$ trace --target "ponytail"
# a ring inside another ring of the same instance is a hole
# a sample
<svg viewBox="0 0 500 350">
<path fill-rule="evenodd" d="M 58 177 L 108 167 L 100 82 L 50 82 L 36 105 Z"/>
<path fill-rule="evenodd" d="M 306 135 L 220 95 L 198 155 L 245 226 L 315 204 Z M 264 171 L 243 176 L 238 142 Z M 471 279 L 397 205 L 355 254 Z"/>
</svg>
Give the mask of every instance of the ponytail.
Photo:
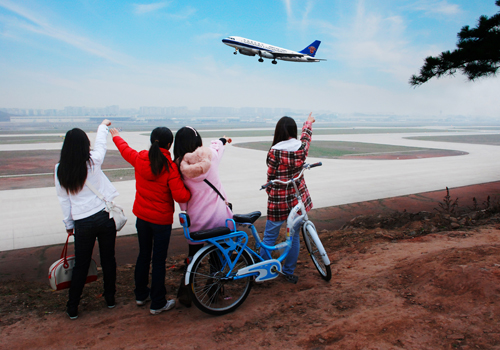
<svg viewBox="0 0 500 350">
<path fill-rule="evenodd" d="M 156 176 L 162 173 L 164 168 L 165 168 L 168 173 L 169 169 L 168 160 L 162 152 L 160 148 L 169 149 L 173 141 L 173 135 L 169 128 L 163 127 L 158 127 L 153 130 L 151 134 L 151 146 L 148 153 L 152 173 Z"/>
</svg>

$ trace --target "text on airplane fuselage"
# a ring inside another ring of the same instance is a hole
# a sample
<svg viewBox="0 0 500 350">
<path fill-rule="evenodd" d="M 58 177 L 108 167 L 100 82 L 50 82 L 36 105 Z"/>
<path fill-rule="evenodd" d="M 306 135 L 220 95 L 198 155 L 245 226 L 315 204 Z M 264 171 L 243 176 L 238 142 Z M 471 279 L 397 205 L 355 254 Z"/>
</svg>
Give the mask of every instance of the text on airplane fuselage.
<svg viewBox="0 0 500 350">
<path fill-rule="evenodd" d="M 246 44 L 247 44 L 255 46 L 268 50 L 273 50 L 271 51 L 285 53 L 289 50 L 286 50 L 276 47 L 269 45 L 267 45 L 267 47 L 262 43 L 247 39 L 244 39 L 244 37 L 241 41 Z"/>
</svg>

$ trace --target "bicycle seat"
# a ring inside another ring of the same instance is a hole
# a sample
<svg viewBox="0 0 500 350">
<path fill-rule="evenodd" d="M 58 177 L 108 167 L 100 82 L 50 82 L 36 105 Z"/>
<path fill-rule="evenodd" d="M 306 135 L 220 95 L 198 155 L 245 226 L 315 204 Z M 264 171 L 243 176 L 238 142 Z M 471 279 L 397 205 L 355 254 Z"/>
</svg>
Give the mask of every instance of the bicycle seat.
<svg viewBox="0 0 500 350">
<path fill-rule="evenodd" d="M 253 224 L 261 215 L 261 213 L 260 211 L 256 211 L 248 214 L 233 214 L 233 220 L 237 223 L 249 223 Z"/>
<path fill-rule="evenodd" d="M 190 233 L 190 236 L 192 240 L 203 240 L 207 239 L 221 236 L 226 235 L 231 233 L 231 230 L 227 227 L 217 227 L 215 228 L 206 230 L 202 230 Z"/>
</svg>

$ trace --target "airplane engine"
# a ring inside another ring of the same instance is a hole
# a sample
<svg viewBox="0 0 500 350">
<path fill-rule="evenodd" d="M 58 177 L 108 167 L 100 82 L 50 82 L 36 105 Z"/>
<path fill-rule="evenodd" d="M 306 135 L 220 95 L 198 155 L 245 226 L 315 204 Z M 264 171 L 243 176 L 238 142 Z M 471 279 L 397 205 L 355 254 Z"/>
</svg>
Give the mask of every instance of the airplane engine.
<svg viewBox="0 0 500 350">
<path fill-rule="evenodd" d="M 255 56 L 255 53 L 252 51 L 251 50 L 239 49 L 239 53 L 244 55 L 251 56 Z"/>
<path fill-rule="evenodd" d="M 259 53 L 261 57 L 269 59 L 273 59 L 275 57 L 270 53 L 269 52 L 260 50 Z"/>
</svg>

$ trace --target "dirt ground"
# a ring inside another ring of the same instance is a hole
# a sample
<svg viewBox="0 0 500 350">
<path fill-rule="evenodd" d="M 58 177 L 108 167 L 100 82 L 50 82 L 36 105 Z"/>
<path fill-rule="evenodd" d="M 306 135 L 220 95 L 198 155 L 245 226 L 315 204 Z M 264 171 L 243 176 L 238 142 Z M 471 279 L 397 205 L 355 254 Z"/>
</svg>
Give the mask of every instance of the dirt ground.
<svg viewBox="0 0 500 350">
<path fill-rule="evenodd" d="M 329 283 L 321 279 L 303 247 L 296 271 L 300 281 L 294 285 L 280 278 L 263 284 L 255 284 L 244 304 L 233 313 L 218 317 L 206 315 L 194 306 L 187 308 L 179 304 L 172 310 L 155 316 L 149 314 L 149 305 L 140 308 L 135 305 L 133 290 L 133 263 L 120 263 L 118 269 L 116 308 L 108 310 L 101 295 L 102 279 L 101 274 L 97 282 L 86 285 L 77 320 L 69 320 L 65 313 L 67 291 L 52 292 L 44 279 L 6 279 L 5 271 L 0 271 L 0 349 L 241 349 L 286 347 L 293 349 L 500 349 L 500 219 L 498 202 L 474 204 L 468 213 L 460 213 L 451 198 L 445 198 L 433 212 L 411 212 L 411 204 L 417 202 L 434 203 L 430 197 L 416 195 L 416 199 L 411 197 L 384 201 L 384 206 L 408 209 L 402 212 L 392 210 L 386 215 L 370 215 L 376 203 L 341 206 L 334 210 L 318 209 L 313 216 L 321 230 L 320 235 L 332 262 L 332 279 Z M 169 297 L 175 297 L 184 266 L 185 255 L 177 254 L 168 258 L 166 283 Z M 13 179 L 2 181 L 6 189 L 32 187 L 33 179 Z M 332 229 L 338 220 L 355 209 L 361 210 L 366 214 L 354 218 L 340 229 Z M 31 260 L 39 253 L 19 252 L 19 259 Z M 48 173 L 52 170 L 55 158 L 46 163 Z M 41 255 L 49 251 L 61 247 L 45 247 Z M 54 183 L 49 174 L 43 181 Z M 122 241 L 132 245 L 133 237 Z M 117 157 L 115 167 L 122 167 Z M 28 162 L 41 162 L 40 158 Z"/>
<path fill-rule="evenodd" d="M 72 321 L 64 314 L 67 291 L 51 292 L 45 283 L 10 281 L 0 286 L 0 349 L 236 349 L 285 347 L 291 349 L 500 349 L 500 216 L 480 209 L 466 215 L 448 215 L 449 207 L 439 213 L 394 213 L 388 217 L 362 216 L 353 219 L 340 230 L 322 230 L 320 235 L 332 261 L 332 279 L 329 283 L 321 279 L 303 247 L 296 272 L 300 281 L 295 285 L 281 279 L 254 285 L 246 302 L 232 314 L 216 317 L 205 314 L 194 306 L 187 308 L 179 304 L 173 310 L 154 316 L 149 314 L 148 306 L 138 307 L 134 303 L 133 284 L 133 264 L 119 266 L 118 279 L 117 308 L 107 309 L 100 294 L 102 278 L 86 286 L 78 319 Z M 170 297 L 175 297 L 183 266 L 184 254 L 168 258 L 166 283 Z"/>
</svg>

